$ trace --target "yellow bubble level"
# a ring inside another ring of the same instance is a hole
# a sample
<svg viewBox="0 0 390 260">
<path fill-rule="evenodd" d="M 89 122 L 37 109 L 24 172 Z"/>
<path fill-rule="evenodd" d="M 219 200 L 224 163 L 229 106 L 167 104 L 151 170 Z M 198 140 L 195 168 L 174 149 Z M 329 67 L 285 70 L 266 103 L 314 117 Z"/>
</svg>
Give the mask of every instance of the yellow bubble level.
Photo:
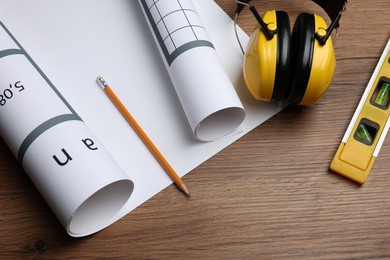
<svg viewBox="0 0 390 260">
<path fill-rule="evenodd" d="M 385 48 L 368 84 L 342 140 L 334 157 L 330 165 L 331 170 L 361 184 L 365 183 L 368 176 L 381 148 L 390 126 L 390 110 L 389 106 L 390 100 L 390 38 Z"/>
</svg>

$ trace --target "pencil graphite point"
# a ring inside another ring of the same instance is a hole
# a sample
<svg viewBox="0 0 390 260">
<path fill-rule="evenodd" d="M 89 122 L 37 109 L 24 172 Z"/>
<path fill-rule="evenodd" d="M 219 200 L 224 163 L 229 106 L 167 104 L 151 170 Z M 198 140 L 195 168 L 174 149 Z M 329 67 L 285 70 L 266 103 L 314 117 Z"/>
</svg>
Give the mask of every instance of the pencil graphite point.
<svg viewBox="0 0 390 260">
<path fill-rule="evenodd" d="M 181 190 L 190 200 L 191 196 L 185 184 L 183 182 L 181 185 L 177 185 L 180 190 Z"/>
</svg>

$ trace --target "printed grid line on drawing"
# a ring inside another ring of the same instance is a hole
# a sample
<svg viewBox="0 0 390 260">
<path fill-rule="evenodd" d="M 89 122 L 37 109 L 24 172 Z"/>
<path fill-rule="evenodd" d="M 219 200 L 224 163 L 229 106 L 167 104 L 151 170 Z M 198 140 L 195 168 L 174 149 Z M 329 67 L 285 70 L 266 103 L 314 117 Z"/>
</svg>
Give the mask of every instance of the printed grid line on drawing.
<svg viewBox="0 0 390 260">
<path fill-rule="evenodd" d="M 198 14 L 192 4 L 191 0 L 141 0 L 144 10 L 156 36 L 159 44 L 169 65 L 181 54 L 193 48 L 204 46 L 215 48 L 208 38 L 206 30 L 202 24 Z"/>
</svg>

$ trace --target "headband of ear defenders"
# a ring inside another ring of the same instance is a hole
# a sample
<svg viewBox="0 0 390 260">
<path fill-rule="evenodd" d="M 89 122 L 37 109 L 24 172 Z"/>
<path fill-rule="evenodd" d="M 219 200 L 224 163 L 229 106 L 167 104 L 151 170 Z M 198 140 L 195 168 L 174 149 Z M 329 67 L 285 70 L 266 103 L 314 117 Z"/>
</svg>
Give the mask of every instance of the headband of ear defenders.
<svg viewBox="0 0 390 260">
<path fill-rule="evenodd" d="M 311 0 L 314 2 L 318 5 L 326 12 L 333 22 L 341 11 L 343 10 L 347 2 L 347 0 Z M 237 6 L 236 13 L 240 13 L 244 7 L 245 5 L 241 3 L 250 4 L 248 3 L 252 0 L 240 0 L 242 1 L 238 1 Z M 336 27 L 336 28 L 339 27 L 338 23 Z"/>
<path fill-rule="evenodd" d="M 345 5 L 346 7 L 347 0 L 311 0 L 314 2 L 322 8 L 328 15 L 332 22 L 327 31 L 327 35 L 320 36 L 316 35 L 321 44 L 325 44 L 330 35 L 333 30 L 334 29 L 339 27 L 340 26 L 339 21 L 341 17 L 342 12 L 345 10 Z M 236 14 L 237 15 L 241 12 L 245 5 L 249 5 L 250 0 L 240 0 L 242 1 L 237 1 L 237 5 Z"/>
<path fill-rule="evenodd" d="M 335 28 L 339 28 L 339 24 L 336 20 L 340 12 L 344 9 L 347 2 L 347 0 L 311 0 L 314 2 L 322 8 L 328 15 L 332 21 L 332 22 L 336 21 Z"/>
</svg>

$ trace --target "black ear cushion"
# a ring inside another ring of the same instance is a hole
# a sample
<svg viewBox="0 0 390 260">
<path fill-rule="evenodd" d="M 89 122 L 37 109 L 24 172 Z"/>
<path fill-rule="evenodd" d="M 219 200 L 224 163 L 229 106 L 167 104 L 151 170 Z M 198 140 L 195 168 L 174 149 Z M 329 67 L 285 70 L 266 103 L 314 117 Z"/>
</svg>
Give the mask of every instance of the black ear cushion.
<svg viewBox="0 0 390 260">
<path fill-rule="evenodd" d="M 303 13 L 298 16 L 298 17 L 294 25 L 291 38 L 292 43 L 292 52 L 291 87 L 287 93 L 287 98 L 290 103 L 300 103 L 300 102 L 304 96 L 308 82 L 309 81 L 312 64 L 314 48 L 315 24 L 315 19 L 313 14 Z"/>
<path fill-rule="evenodd" d="M 272 99 L 279 101 L 285 98 L 287 86 L 290 82 L 289 78 L 290 66 L 290 59 L 291 41 L 290 22 L 289 17 L 287 13 L 283 11 L 276 11 L 277 29 L 277 35 L 278 39 L 277 46 L 277 57 L 275 78 Z"/>
</svg>

